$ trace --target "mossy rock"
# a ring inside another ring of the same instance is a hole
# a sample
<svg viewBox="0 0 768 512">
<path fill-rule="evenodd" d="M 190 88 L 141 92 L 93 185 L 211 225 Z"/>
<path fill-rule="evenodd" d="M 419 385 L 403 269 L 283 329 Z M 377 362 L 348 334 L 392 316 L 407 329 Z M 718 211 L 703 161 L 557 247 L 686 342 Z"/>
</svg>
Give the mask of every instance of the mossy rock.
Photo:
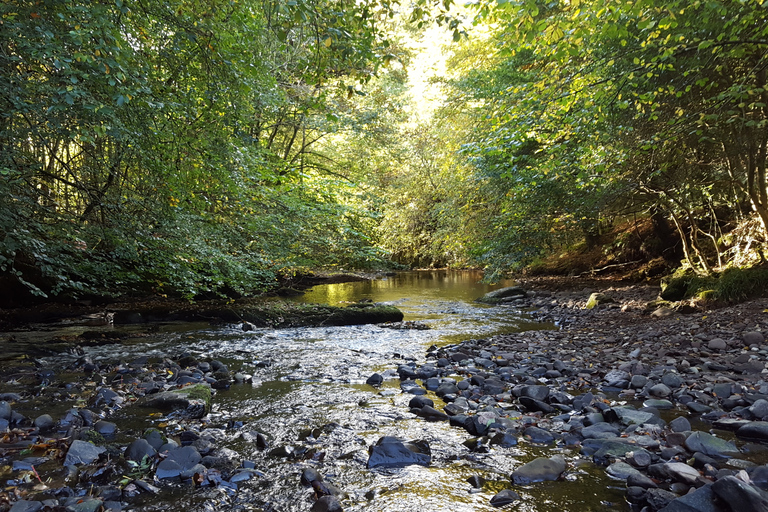
<svg viewBox="0 0 768 512">
<path fill-rule="evenodd" d="M 613 298 L 606 294 L 597 292 L 591 294 L 587 302 L 586 307 L 588 309 L 592 309 L 602 304 L 612 303 L 615 302 Z"/>
<path fill-rule="evenodd" d="M 190 418 L 194 419 L 203 417 L 210 412 L 211 408 L 212 392 L 211 388 L 206 384 L 197 384 L 174 390 L 148 395 L 140 399 L 138 403 L 139 406 L 157 409 L 163 411 L 170 411 L 184 418 Z"/>
<path fill-rule="evenodd" d="M 661 292 L 660 296 L 663 300 L 670 301 L 676 301 L 683 300 L 686 296 L 690 282 L 690 276 L 683 276 L 681 277 L 673 277 L 661 280 Z"/>
<path fill-rule="evenodd" d="M 707 290 L 703 290 L 698 293 L 697 298 L 703 301 L 709 302 L 713 302 L 717 300 L 718 294 L 716 290 L 709 289 Z"/>
</svg>

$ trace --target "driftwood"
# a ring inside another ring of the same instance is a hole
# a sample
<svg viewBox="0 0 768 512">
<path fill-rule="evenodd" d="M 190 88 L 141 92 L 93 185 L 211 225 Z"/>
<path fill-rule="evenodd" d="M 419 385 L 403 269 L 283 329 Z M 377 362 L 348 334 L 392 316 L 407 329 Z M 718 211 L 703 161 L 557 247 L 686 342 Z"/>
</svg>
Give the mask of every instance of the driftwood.
<svg viewBox="0 0 768 512">
<path fill-rule="evenodd" d="M 640 263 L 641 263 L 641 259 L 636 261 L 616 264 L 611 264 L 601 268 L 597 269 L 591 269 L 587 271 L 580 273 L 579 276 L 583 276 L 588 274 L 593 275 L 599 274 L 607 270 L 628 266 L 634 265 Z"/>
</svg>

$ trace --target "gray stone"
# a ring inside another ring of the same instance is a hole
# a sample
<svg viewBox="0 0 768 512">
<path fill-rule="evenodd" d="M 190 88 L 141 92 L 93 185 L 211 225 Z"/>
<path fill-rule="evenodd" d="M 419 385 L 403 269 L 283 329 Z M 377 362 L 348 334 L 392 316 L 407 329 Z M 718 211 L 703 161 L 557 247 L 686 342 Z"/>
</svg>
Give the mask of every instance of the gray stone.
<svg viewBox="0 0 768 512">
<path fill-rule="evenodd" d="M 630 387 L 636 389 L 640 389 L 644 387 L 648 382 L 648 378 L 642 375 L 633 375 L 630 381 Z"/>
<path fill-rule="evenodd" d="M 532 426 L 525 429 L 523 433 L 531 442 L 539 444 L 549 444 L 554 442 L 555 438 L 550 432 L 538 427 Z"/>
<path fill-rule="evenodd" d="M 762 421 L 754 421 L 741 426 L 736 432 L 737 437 L 749 440 L 755 440 L 764 442 L 768 441 L 768 422 Z"/>
<path fill-rule="evenodd" d="M 724 399 L 729 398 L 732 394 L 732 385 L 729 383 L 717 383 L 713 388 L 713 394 L 719 398 Z"/>
<path fill-rule="evenodd" d="M 662 466 L 671 479 L 691 485 L 693 485 L 699 479 L 700 475 L 696 469 L 682 462 L 667 462 Z"/>
<path fill-rule="evenodd" d="M 614 478 L 622 480 L 627 480 L 632 475 L 636 475 L 643 476 L 641 472 L 627 463 L 618 461 L 612 464 L 607 467 L 606 471 L 608 475 Z"/>
<path fill-rule="evenodd" d="M 211 399 L 211 387 L 204 384 L 197 384 L 176 390 L 157 393 L 145 396 L 137 402 L 139 406 L 158 409 L 165 411 L 171 411 L 183 418 L 196 419 L 202 418 L 210 411 Z"/>
<path fill-rule="evenodd" d="M 330 495 L 326 495 L 320 497 L 312 506 L 310 509 L 310 512 L 342 512 L 342 508 L 338 500 L 335 496 Z"/>
<path fill-rule="evenodd" d="M 551 458 L 540 457 L 520 467 L 512 473 L 511 478 L 516 485 L 524 485 L 537 482 L 557 480 L 567 467 L 564 459 L 561 455 L 557 455 Z"/>
<path fill-rule="evenodd" d="M 520 495 L 515 492 L 507 489 L 508 490 L 503 490 L 498 493 L 490 500 L 490 504 L 495 507 L 503 507 L 511 504 L 520 499 Z"/>
<path fill-rule="evenodd" d="M 99 447 L 89 442 L 80 440 L 74 440 L 70 446 L 64 461 L 64 465 L 90 464 L 99 458 L 99 455 L 105 452 L 107 448 Z"/>
<path fill-rule="evenodd" d="M 768 401 L 764 399 L 760 399 L 755 401 L 753 405 L 749 407 L 749 411 L 754 415 L 754 417 L 760 420 L 764 420 L 768 419 Z"/>
<path fill-rule="evenodd" d="M 431 459 L 431 452 L 426 441 L 405 442 L 393 437 L 383 437 L 378 440 L 377 444 L 371 447 L 367 465 L 368 469 L 377 467 L 388 468 L 401 468 L 410 465 L 416 465 L 429 466 Z"/>
<path fill-rule="evenodd" d="M 544 400 L 550 395 L 550 390 L 548 386 L 538 385 L 529 385 L 527 386 L 522 386 L 519 391 L 521 396 L 528 397 L 537 400 Z"/>
<path fill-rule="evenodd" d="M 8 402 L 4 401 L 0 401 L 0 419 L 3 419 L 9 421 L 11 420 L 12 414 L 11 406 Z"/>
<path fill-rule="evenodd" d="M 627 486 L 642 487 L 640 488 L 647 489 L 654 488 L 658 487 L 656 483 L 650 478 L 644 474 L 638 471 L 637 474 L 632 474 L 628 476 L 627 481 Z"/>
<path fill-rule="evenodd" d="M 642 424 L 650 421 L 655 417 L 651 412 L 639 411 L 626 407 L 614 407 L 612 410 L 614 411 L 623 425 L 628 426 L 634 424 Z"/>
<path fill-rule="evenodd" d="M 713 490 L 733 511 L 746 512 L 764 512 L 768 510 L 768 494 L 754 486 L 748 484 L 733 476 L 726 476 L 716 481 L 712 486 Z"/>
<path fill-rule="evenodd" d="M 39 501 L 27 500 L 19 500 L 14 503 L 9 512 L 36 512 L 40 511 L 43 507 L 43 503 Z"/>
<path fill-rule="evenodd" d="M 685 432 L 691 430 L 691 426 L 690 422 L 687 418 L 683 417 L 677 417 L 668 424 L 669 428 L 674 432 Z"/>
<path fill-rule="evenodd" d="M 526 296 L 526 292 L 521 286 L 512 286 L 495 290 L 487 293 L 482 297 L 476 300 L 479 302 L 490 303 L 492 304 L 501 302 L 505 299 L 523 298 Z"/>
<path fill-rule="evenodd" d="M 582 428 L 581 433 L 585 439 L 605 439 L 619 437 L 621 431 L 607 422 L 602 422 Z"/>
<path fill-rule="evenodd" d="M 660 383 L 653 386 L 649 389 L 649 393 L 653 396 L 661 398 L 665 398 L 669 396 L 671 392 L 670 388 L 666 385 L 662 383 Z"/>
<path fill-rule="evenodd" d="M 592 309 L 600 305 L 615 302 L 613 298 L 608 295 L 603 293 L 596 292 L 591 294 L 587 302 L 586 307 L 588 309 Z"/>
<path fill-rule="evenodd" d="M 726 343 L 723 339 L 719 338 L 713 338 L 713 339 L 709 341 L 708 346 L 709 350 L 715 350 L 719 351 L 724 350 L 728 347 Z"/>
<path fill-rule="evenodd" d="M 680 388 L 683 384 L 682 378 L 677 374 L 672 372 L 668 372 L 663 375 L 662 379 L 662 383 L 669 387 L 669 388 L 674 389 Z"/>
<path fill-rule="evenodd" d="M 604 380 L 608 386 L 613 387 L 625 387 L 628 385 L 631 378 L 630 374 L 626 371 L 614 369 L 609 372 L 605 375 Z"/>
<path fill-rule="evenodd" d="M 745 332 L 742 337 L 745 346 L 757 345 L 761 345 L 765 342 L 765 338 L 762 332 L 752 331 L 754 332 Z"/>
<path fill-rule="evenodd" d="M 125 453 L 125 459 L 140 462 L 145 457 L 154 457 L 157 452 L 155 448 L 145 439 L 137 439 L 128 446 Z"/>
<path fill-rule="evenodd" d="M 724 512 L 723 508 L 715 503 L 716 496 L 710 485 L 707 485 L 676 499 L 671 502 L 659 512 Z"/>
<path fill-rule="evenodd" d="M 37 417 L 34 421 L 34 425 L 42 432 L 46 432 L 51 430 L 56 427 L 56 423 L 53 419 L 49 414 L 44 414 Z"/>
<path fill-rule="evenodd" d="M 714 436 L 705 432 L 697 431 L 688 436 L 685 442 L 686 448 L 692 452 L 700 452 L 708 456 L 722 458 L 729 457 L 739 452 L 735 444 Z"/>
</svg>

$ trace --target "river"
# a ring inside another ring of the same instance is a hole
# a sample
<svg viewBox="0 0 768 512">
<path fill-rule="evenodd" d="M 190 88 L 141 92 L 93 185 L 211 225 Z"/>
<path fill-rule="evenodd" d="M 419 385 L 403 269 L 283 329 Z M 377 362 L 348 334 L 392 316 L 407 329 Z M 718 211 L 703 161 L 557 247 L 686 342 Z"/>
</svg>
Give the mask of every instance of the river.
<svg viewBox="0 0 768 512">
<path fill-rule="evenodd" d="M 370 326 L 264 329 L 244 333 L 238 328 L 179 325 L 164 325 L 152 339 L 137 339 L 122 345 L 88 349 L 94 361 L 122 359 L 128 361 L 138 356 L 175 357 L 187 352 L 202 360 L 219 359 L 232 369 L 253 376 L 253 383 L 235 385 L 216 394 L 209 424 L 221 444 L 235 451 L 239 459 L 253 461 L 261 476 L 239 484 L 237 493 L 221 489 L 190 492 L 189 486 L 174 487 L 132 510 L 153 510 L 166 507 L 171 500 L 175 509 L 220 510 L 308 511 L 312 505 L 311 490 L 299 484 L 301 471 L 312 466 L 344 493 L 341 501 L 346 511 L 410 511 L 439 510 L 455 512 L 497 510 L 488 503 L 496 492 L 512 487 L 508 476 L 515 467 L 537 456 L 563 453 L 572 465 L 564 481 L 515 487 L 523 499 L 513 509 L 534 512 L 552 511 L 628 510 L 623 489 L 571 449 L 533 446 L 522 440 L 516 447 L 475 454 L 462 445 L 470 435 L 445 423 L 430 423 L 408 412 L 409 395 L 402 393 L 394 369 L 405 361 L 423 362 L 427 348 L 526 329 L 551 329 L 555 326 L 535 323 L 513 306 L 486 306 L 473 301 L 486 292 L 512 283 L 482 284 L 477 272 L 419 271 L 369 281 L 317 286 L 296 300 L 332 304 L 368 300 L 395 305 L 405 313 L 405 320 L 429 326 L 427 330 L 401 330 Z M 367 448 L 385 434 L 408 440 L 427 439 L 433 453 L 430 467 L 413 466 L 395 470 L 367 470 Z M 123 421 L 132 421 L 136 431 L 154 425 L 170 428 L 166 419 L 149 416 L 135 419 L 126 407 Z M 304 458 L 289 459 L 267 455 L 275 447 L 310 451 Z M 366 379 L 376 371 L 388 377 L 379 390 L 365 384 Z M 258 450 L 250 434 L 261 431 L 269 441 L 269 450 Z M 474 474 L 487 480 L 483 487 L 475 490 L 466 480 Z"/>
</svg>

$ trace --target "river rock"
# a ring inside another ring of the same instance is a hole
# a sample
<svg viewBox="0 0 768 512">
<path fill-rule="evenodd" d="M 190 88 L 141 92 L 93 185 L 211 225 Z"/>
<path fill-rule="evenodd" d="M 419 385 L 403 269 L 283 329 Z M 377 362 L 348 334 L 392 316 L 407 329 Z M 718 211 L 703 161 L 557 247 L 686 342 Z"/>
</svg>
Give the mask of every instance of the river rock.
<svg viewBox="0 0 768 512">
<path fill-rule="evenodd" d="M 605 375 L 604 380 L 607 384 L 607 386 L 612 387 L 624 389 L 628 387 L 631 377 L 629 373 L 625 371 L 621 370 L 614 369 L 609 372 Z"/>
<path fill-rule="evenodd" d="M 600 305 L 615 302 L 613 298 L 608 295 L 604 293 L 595 292 L 591 294 L 587 301 L 586 305 L 586 309 L 592 309 Z"/>
<path fill-rule="evenodd" d="M 542 412 L 546 414 L 552 413 L 556 410 L 552 406 L 540 400 L 538 400 L 528 397 L 520 397 L 519 400 L 520 404 L 529 412 Z"/>
<path fill-rule="evenodd" d="M 666 473 L 671 479 L 691 485 L 695 484 L 700 477 L 701 476 L 697 470 L 687 464 L 680 462 L 671 462 L 663 464 L 663 468 Z"/>
<path fill-rule="evenodd" d="M 768 400 L 762 399 L 758 399 L 748 408 L 749 412 L 753 415 L 755 419 L 762 420 L 768 419 Z"/>
<path fill-rule="evenodd" d="M 630 476 L 635 476 L 639 479 L 644 476 L 639 470 L 624 462 L 619 461 L 610 465 L 605 469 L 608 475 L 614 478 L 622 480 L 628 480 Z"/>
<path fill-rule="evenodd" d="M 402 392 L 418 396 L 422 395 L 426 395 L 427 391 L 419 385 L 416 381 L 412 380 L 403 380 L 400 385 Z"/>
<path fill-rule="evenodd" d="M 548 397 L 550 393 L 550 389 L 548 386 L 538 385 L 528 385 L 522 386 L 513 390 L 518 396 L 527 397 L 537 400 L 543 401 Z"/>
<path fill-rule="evenodd" d="M 686 448 L 692 452 L 699 452 L 712 457 L 724 458 L 732 456 L 736 453 L 738 453 L 738 449 L 735 444 L 714 436 L 705 432 L 697 431 L 688 436 L 685 442 Z"/>
<path fill-rule="evenodd" d="M 137 402 L 139 406 L 158 409 L 165 411 L 172 411 L 182 417 L 192 419 L 198 419 L 203 417 L 210 411 L 211 401 L 211 388 L 205 384 L 197 384 L 176 390 L 152 394 L 144 397 Z"/>
<path fill-rule="evenodd" d="M 549 458 L 540 457 L 522 466 L 513 472 L 511 476 L 513 482 L 518 485 L 525 485 L 536 482 L 557 480 L 567 467 L 564 458 L 558 454 L 556 456 Z"/>
<path fill-rule="evenodd" d="M 520 499 L 520 495 L 511 490 L 506 489 L 499 492 L 490 500 L 490 504 L 495 507 L 503 507 L 511 504 Z"/>
<path fill-rule="evenodd" d="M 533 426 L 532 426 L 525 429 L 523 433 L 525 437 L 529 438 L 531 442 L 539 444 L 549 444 L 555 442 L 555 436 L 546 430 Z"/>
<path fill-rule="evenodd" d="M 378 373 L 374 373 L 366 380 L 366 384 L 370 385 L 374 387 L 380 387 L 383 382 L 383 376 Z"/>
<path fill-rule="evenodd" d="M 674 432 L 685 432 L 691 430 L 691 426 L 690 421 L 686 418 L 681 416 L 674 419 L 668 425 L 670 429 Z"/>
<path fill-rule="evenodd" d="M 448 415 L 442 412 L 437 410 L 431 406 L 427 405 L 419 409 L 414 410 L 415 414 L 422 417 L 428 421 L 447 421 L 450 417 Z"/>
<path fill-rule="evenodd" d="M 56 427 L 56 423 L 53 419 L 49 414 L 44 414 L 39 416 L 34 420 L 34 424 L 37 429 L 41 432 L 47 432 L 54 429 Z"/>
<path fill-rule="evenodd" d="M 157 452 L 155 448 L 145 439 L 141 438 L 134 441 L 128 446 L 125 452 L 125 458 L 132 461 L 139 462 L 145 457 L 154 457 Z"/>
<path fill-rule="evenodd" d="M 17 500 L 10 509 L 9 512 L 37 512 L 43 509 L 43 503 L 39 501 L 29 500 Z"/>
<path fill-rule="evenodd" d="M 64 505 L 68 512 L 96 512 L 103 509 L 104 502 L 101 499 L 90 497 L 73 496 L 65 500 Z"/>
<path fill-rule="evenodd" d="M 717 497 L 710 484 L 699 488 L 694 491 L 687 494 L 672 501 L 659 512 L 725 512 L 724 508 L 717 504 Z"/>
<path fill-rule="evenodd" d="M 190 477 L 193 475 L 187 473 L 197 470 L 198 466 L 202 459 L 201 455 L 196 449 L 191 446 L 183 446 L 170 451 L 166 459 L 162 460 L 157 466 L 156 475 L 157 479 L 179 478 Z"/>
<path fill-rule="evenodd" d="M 768 493 L 765 492 L 733 476 L 726 476 L 716 481 L 712 486 L 713 491 L 734 511 L 743 512 L 764 512 L 768 510 Z"/>
<path fill-rule="evenodd" d="M 616 415 L 621 423 L 626 426 L 634 424 L 642 424 L 653 420 L 655 416 L 651 412 L 640 411 L 627 407 L 615 407 L 611 409 Z"/>
<path fill-rule="evenodd" d="M 2 419 L 10 422 L 12 415 L 12 411 L 11 406 L 8 402 L 4 401 L 0 401 L 0 419 Z"/>
<path fill-rule="evenodd" d="M 709 341 L 708 346 L 709 350 L 720 351 L 727 349 L 727 344 L 724 339 L 718 338 L 714 338 Z"/>
<path fill-rule="evenodd" d="M 606 439 L 619 437 L 620 433 L 620 430 L 609 423 L 605 422 L 600 422 L 583 428 L 581 431 L 582 436 L 587 439 Z"/>
<path fill-rule="evenodd" d="M 418 441 L 404 442 L 394 437 L 386 436 L 379 439 L 376 444 L 370 448 L 367 466 L 370 469 L 378 467 L 385 468 L 401 468 L 410 465 L 419 465 L 428 467 L 431 461 L 431 451 L 426 441 Z"/>
<path fill-rule="evenodd" d="M 649 393 L 653 396 L 660 398 L 666 398 L 672 393 L 669 387 L 662 383 L 660 383 L 653 386 L 649 389 Z"/>
<path fill-rule="evenodd" d="M 506 299 L 524 298 L 526 296 L 526 292 L 521 286 L 512 286 L 495 290 L 487 293 L 476 301 L 489 304 L 495 304 L 503 301 Z"/>
<path fill-rule="evenodd" d="M 327 495 L 325 496 L 321 496 L 313 505 L 310 509 L 310 512 L 342 512 L 343 510 L 338 500 L 335 496 Z"/>
<path fill-rule="evenodd" d="M 64 461 L 64 465 L 90 464 L 98 459 L 100 454 L 105 452 L 107 448 L 99 447 L 89 442 L 80 440 L 74 440 L 70 446 Z"/>
<path fill-rule="evenodd" d="M 419 409 L 426 406 L 434 407 L 434 401 L 429 398 L 425 396 L 414 396 L 409 402 L 408 406 L 412 409 Z"/>
<path fill-rule="evenodd" d="M 744 345 L 748 347 L 752 345 L 761 345 L 765 342 L 765 338 L 762 332 L 753 331 L 751 332 L 747 332 L 743 333 L 742 337 Z"/>
</svg>

